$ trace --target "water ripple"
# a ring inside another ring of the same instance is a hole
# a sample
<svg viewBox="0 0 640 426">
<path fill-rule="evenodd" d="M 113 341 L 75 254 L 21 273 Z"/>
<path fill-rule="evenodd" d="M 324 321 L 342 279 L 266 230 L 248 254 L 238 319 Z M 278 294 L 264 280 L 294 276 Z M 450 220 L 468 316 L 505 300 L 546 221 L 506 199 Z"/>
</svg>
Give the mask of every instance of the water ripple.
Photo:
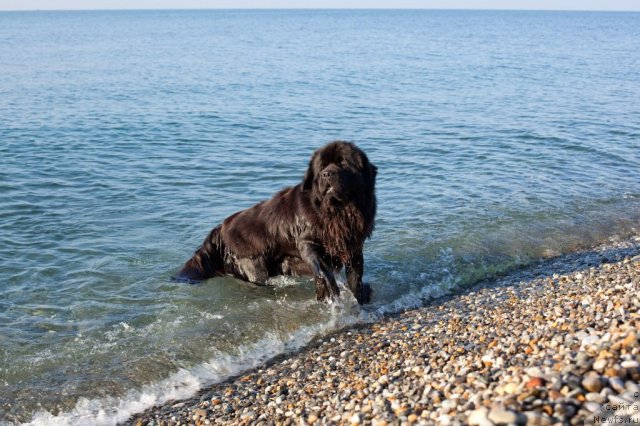
<svg viewBox="0 0 640 426">
<path fill-rule="evenodd" d="M 539 259 L 638 232 L 640 217 L 640 84 L 638 72 L 640 14 L 433 11 L 151 11 L 0 14 L 0 83 L 0 366 L 0 418 L 18 422 L 30 419 L 37 410 L 59 412 L 67 419 L 95 419 L 100 408 L 111 414 L 105 424 L 137 406 L 147 390 L 160 400 L 182 386 L 213 380 L 341 326 L 365 320 Z M 374 302 L 360 311 L 349 299 L 331 308 L 313 301 L 313 284 L 306 279 L 259 288 L 227 277 L 188 287 L 167 280 L 219 220 L 301 180 L 312 151 L 333 138 L 357 141 L 379 168 L 378 187 L 379 212 L 375 234 L 366 247 L 366 279 L 375 289 Z"/>
</svg>

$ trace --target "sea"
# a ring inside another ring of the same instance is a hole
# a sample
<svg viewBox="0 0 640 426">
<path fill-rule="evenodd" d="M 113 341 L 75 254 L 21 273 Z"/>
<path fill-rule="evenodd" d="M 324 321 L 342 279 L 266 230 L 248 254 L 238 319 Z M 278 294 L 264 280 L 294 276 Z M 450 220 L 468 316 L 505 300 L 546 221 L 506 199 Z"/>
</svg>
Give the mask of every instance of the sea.
<svg viewBox="0 0 640 426">
<path fill-rule="evenodd" d="M 153 405 L 195 395 L 203 386 L 224 380 L 345 327 L 370 322 L 551 257 L 625 239 L 640 229 L 640 13 L 410 10 L 167 10 L 155 11 L 0 12 L 0 424 L 114 425 Z M 171 278 L 220 220 L 301 181 L 312 151 L 336 138 L 357 143 L 379 169 L 377 184 L 378 212 L 375 231 L 365 245 L 365 281 L 374 289 L 371 303 L 360 307 L 347 291 L 333 304 L 316 302 L 311 279 L 275 278 L 264 288 L 224 276 L 195 285 L 171 282 Z"/>
</svg>

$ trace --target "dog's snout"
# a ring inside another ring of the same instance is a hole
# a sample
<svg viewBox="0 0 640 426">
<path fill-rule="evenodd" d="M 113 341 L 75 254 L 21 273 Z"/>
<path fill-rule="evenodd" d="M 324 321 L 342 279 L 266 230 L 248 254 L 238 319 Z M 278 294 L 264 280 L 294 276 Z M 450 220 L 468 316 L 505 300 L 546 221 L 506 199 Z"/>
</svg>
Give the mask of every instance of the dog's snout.
<svg viewBox="0 0 640 426">
<path fill-rule="evenodd" d="M 324 179 L 328 179 L 334 176 L 335 174 L 335 173 L 331 171 L 326 171 L 326 170 L 321 173 L 321 177 Z"/>
</svg>

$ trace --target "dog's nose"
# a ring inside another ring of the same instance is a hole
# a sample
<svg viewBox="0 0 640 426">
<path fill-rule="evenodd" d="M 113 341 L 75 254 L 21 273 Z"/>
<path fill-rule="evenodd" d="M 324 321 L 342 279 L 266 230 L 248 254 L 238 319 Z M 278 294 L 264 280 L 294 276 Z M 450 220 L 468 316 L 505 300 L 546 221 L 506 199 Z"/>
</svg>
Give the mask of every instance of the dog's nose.
<svg viewBox="0 0 640 426">
<path fill-rule="evenodd" d="M 324 179 L 328 179 L 332 177 L 336 173 L 329 171 L 324 171 L 321 173 L 321 177 Z"/>
</svg>

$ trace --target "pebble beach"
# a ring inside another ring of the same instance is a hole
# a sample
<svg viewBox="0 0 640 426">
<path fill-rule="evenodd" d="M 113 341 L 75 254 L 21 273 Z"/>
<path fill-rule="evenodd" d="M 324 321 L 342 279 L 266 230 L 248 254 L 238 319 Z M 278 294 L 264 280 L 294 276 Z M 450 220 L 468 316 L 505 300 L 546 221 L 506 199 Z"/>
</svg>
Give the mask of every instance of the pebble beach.
<svg viewBox="0 0 640 426">
<path fill-rule="evenodd" d="M 191 425 L 232 424 L 253 425 L 334 424 L 409 425 L 413 424 L 472 425 L 640 424 L 640 236 L 621 242 L 541 261 L 509 275 L 479 283 L 464 291 L 431 301 L 424 307 L 389 316 L 377 322 L 346 329 L 311 343 L 301 351 L 274 359 L 266 365 L 202 390 L 193 398 L 156 407 L 129 418 L 128 425 Z"/>
</svg>

